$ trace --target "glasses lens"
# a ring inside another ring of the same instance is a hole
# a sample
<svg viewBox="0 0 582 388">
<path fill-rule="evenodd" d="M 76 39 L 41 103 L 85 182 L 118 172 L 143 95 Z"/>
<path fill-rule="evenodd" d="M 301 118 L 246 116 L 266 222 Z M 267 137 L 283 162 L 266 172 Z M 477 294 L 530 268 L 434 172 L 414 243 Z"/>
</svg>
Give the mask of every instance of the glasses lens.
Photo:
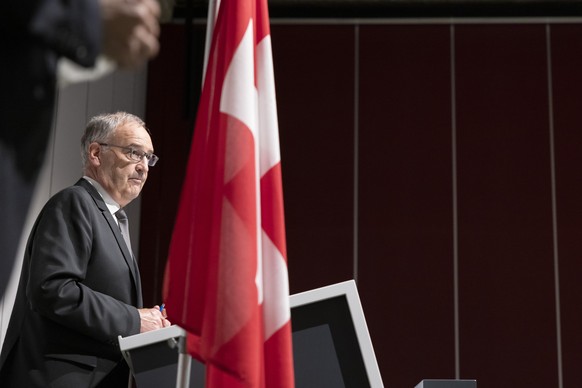
<svg viewBox="0 0 582 388">
<path fill-rule="evenodd" d="M 155 166 L 155 165 L 159 159 L 156 155 L 153 154 L 152 153 L 148 159 L 148 165 L 151 166 Z"/>
<path fill-rule="evenodd" d="M 144 154 L 144 153 L 130 148 L 128 153 L 131 160 L 138 162 L 142 160 L 145 155 Z"/>
</svg>

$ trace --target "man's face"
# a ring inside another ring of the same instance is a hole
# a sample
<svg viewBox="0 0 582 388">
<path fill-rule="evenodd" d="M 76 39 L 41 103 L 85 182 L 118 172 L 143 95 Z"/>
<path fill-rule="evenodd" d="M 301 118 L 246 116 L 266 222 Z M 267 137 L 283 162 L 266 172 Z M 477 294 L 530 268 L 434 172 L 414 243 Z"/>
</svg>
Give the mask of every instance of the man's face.
<svg viewBox="0 0 582 388">
<path fill-rule="evenodd" d="M 124 149 L 116 147 L 101 146 L 100 161 L 102 162 L 98 168 L 98 181 L 117 203 L 124 207 L 139 195 L 147 178 L 149 167 L 145 158 L 138 162 L 131 160 Z M 147 131 L 137 123 L 128 123 L 117 128 L 113 135 L 106 143 L 124 147 L 131 147 L 136 150 L 144 151 L 148 153 L 153 153 L 153 147 L 151 139 Z"/>
</svg>

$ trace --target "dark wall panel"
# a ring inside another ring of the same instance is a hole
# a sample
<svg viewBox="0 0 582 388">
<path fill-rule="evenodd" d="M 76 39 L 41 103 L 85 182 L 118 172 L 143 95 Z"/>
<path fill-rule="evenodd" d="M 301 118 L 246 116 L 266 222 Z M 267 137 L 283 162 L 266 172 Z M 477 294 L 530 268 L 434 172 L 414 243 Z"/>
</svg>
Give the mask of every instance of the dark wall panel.
<svg viewBox="0 0 582 388">
<path fill-rule="evenodd" d="M 551 183 L 545 31 L 544 25 L 480 25 L 482 26 L 456 26 L 456 54 L 458 179 L 460 281 L 460 317 L 461 375 L 478 379 L 480 387 L 550 387 L 558 384 L 552 239 Z"/>
<path fill-rule="evenodd" d="M 353 27 L 330 26 L 272 25 L 272 38 L 280 131 L 289 270 L 291 292 L 295 293 L 347 280 L 353 277 L 353 183 L 354 63 L 354 38 Z"/>
<path fill-rule="evenodd" d="M 582 70 L 582 25 L 556 25 L 551 28 L 551 43 L 556 164 L 557 212 L 559 249 L 559 263 L 562 351 L 562 357 L 564 369 L 564 387 L 573 387 L 579 385 L 582 380 L 582 369 L 580 365 L 582 358 L 582 293 L 581 289 L 582 279 Z"/>
<path fill-rule="evenodd" d="M 450 34 L 448 26 L 360 26 L 359 160 L 359 267 L 358 286 L 385 385 L 393 387 L 413 387 L 424 378 L 454 378 L 454 343 L 452 187 Z"/>
<path fill-rule="evenodd" d="M 460 378 L 477 378 L 479 388 L 516 387 L 557 387 L 559 380 L 553 233 L 551 143 L 546 34 L 545 24 L 420 25 L 272 24 L 272 34 L 282 157 L 290 283 L 292 294 L 353 278 L 356 263 L 359 293 L 386 387 L 412 387 L 425 378 L 455 378 L 455 256 L 458 260 Z M 146 305 L 160 302 L 162 276 L 189 149 L 193 118 L 186 108 L 196 104 L 198 85 L 188 80 L 188 68 L 195 81 L 200 75 L 204 30 L 200 25 L 194 28 L 192 62 L 188 62 L 184 26 L 166 25 L 162 32 L 162 52 L 150 65 L 146 118 L 161 162 L 151 170 L 143 195 L 140 258 Z M 582 168 L 582 27 L 578 25 L 551 25 L 551 40 L 556 176 L 557 234 L 560 277 L 561 338 L 564 387 L 576 386 L 582 377 L 581 291 L 582 265 Z"/>
<path fill-rule="evenodd" d="M 140 246 L 140 270 L 144 287 L 144 304 L 147 306 L 161 303 L 163 277 L 183 180 L 190 147 L 190 142 L 193 131 L 193 117 L 190 110 L 196 111 L 196 101 L 200 88 L 200 80 L 204 35 L 204 29 L 198 26 L 192 36 L 191 51 L 191 61 L 187 61 L 188 53 L 188 39 L 184 27 L 179 25 L 165 25 L 162 30 L 160 39 L 161 49 L 159 56 L 150 62 L 148 70 L 148 86 L 146 122 L 151 131 L 156 154 L 160 157 L 160 161 L 150 171 L 147 182 L 142 193 L 142 215 Z M 192 90 L 188 90 L 189 71 L 192 78 Z"/>
</svg>

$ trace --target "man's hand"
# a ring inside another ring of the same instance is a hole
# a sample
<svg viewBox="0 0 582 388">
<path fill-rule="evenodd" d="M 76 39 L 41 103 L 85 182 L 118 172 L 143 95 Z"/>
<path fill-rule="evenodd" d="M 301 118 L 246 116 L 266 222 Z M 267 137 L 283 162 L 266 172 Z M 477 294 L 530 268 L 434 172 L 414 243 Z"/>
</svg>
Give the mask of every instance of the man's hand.
<svg viewBox="0 0 582 388">
<path fill-rule="evenodd" d="M 161 313 L 159 306 L 155 306 L 152 308 L 143 308 L 138 310 L 140 316 L 141 324 L 140 333 L 142 333 L 162 328 L 171 326 L 171 322 L 166 319 L 165 314 L 165 310 Z"/>
<path fill-rule="evenodd" d="M 160 7 L 157 0 L 100 0 L 101 13 L 103 26 L 102 54 L 113 60 L 122 68 L 135 68 L 158 54 L 159 48 L 158 38 L 160 30 L 158 19 L 160 15 Z"/>
</svg>

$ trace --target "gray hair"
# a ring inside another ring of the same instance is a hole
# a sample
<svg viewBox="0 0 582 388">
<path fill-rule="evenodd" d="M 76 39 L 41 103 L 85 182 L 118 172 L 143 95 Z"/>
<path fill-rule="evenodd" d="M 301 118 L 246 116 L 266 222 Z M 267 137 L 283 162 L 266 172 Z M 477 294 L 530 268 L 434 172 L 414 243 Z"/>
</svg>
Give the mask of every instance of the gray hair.
<svg viewBox="0 0 582 388">
<path fill-rule="evenodd" d="M 125 112 L 117 112 L 115 113 L 107 113 L 98 115 L 90 119 L 87 125 L 84 133 L 81 139 L 81 156 L 83 168 L 87 166 L 89 147 L 90 144 L 94 142 L 101 143 L 107 143 L 117 128 L 130 123 L 135 123 L 143 127 L 149 132 L 142 119 L 132 114 Z"/>
</svg>

